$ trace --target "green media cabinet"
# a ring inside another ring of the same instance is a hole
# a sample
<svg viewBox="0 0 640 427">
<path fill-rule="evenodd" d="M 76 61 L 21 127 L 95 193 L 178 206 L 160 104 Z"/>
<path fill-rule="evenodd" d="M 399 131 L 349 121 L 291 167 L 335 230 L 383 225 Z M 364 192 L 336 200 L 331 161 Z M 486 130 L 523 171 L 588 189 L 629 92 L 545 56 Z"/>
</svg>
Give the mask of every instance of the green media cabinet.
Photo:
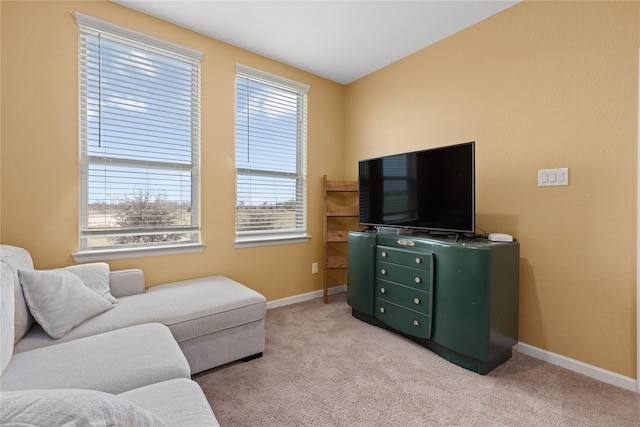
<svg viewBox="0 0 640 427">
<path fill-rule="evenodd" d="M 457 240 L 453 237 L 427 237 L 352 231 L 348 236 L 348 274 L 347 301 L 354 317 L 371 324 L 391 330 L 413 340 L 459 366 L 484 375 L 511 357 L 513 347 L 518 341 L 519 245 L 517 241 L 509 243 L 491 242 L 485 239 Z"/>
</svg>

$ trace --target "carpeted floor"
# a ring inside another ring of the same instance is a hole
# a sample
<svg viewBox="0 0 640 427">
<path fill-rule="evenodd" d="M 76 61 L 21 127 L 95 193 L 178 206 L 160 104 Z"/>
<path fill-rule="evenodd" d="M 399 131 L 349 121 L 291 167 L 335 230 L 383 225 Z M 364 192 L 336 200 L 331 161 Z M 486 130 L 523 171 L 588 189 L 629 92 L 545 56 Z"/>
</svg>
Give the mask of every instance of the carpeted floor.
<svg viewBox="0 0 640 427">
<path fill-rule="evenodd" d="M 344 294 L 331 296 L 328 306 L 318 299 L 269 310 L 266 319 L 266 348 L 263 357 L 247 363 L 235 363 L 196 375 L 194 379 L 201 385 L 222 427 L 243 426 L 420 426 L 442 425 L 465 426 L 640 426 L 640 394 L 621 389 L 516 352 L 510 360 L 485 376 L 458 367 L 411 341 L 353 318 Z"/>
</svg>

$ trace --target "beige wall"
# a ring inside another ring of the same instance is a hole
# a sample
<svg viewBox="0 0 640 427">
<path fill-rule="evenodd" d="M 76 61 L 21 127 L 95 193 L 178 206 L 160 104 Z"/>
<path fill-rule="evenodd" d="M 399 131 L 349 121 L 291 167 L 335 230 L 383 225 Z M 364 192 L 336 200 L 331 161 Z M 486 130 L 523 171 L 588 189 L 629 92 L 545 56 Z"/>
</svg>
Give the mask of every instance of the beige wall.
<svg viewBox="0 0 640 427">
<path fill-rule="evenodd" d="M 1 4 L 2 72 L 2 100 L 1 229 L 2 243 L 25 247 L 31 252 L 37 268 L 44 269 L 74 264 L 70 253 L 78 249 L 79 184 L 78 157 L 78 59 L 77 26 L 71 12 L 77 11 L 204 52 L 202 75 L 202 237 L 206 247 L 203 253 L 121 260 L 109 262 L 112 269 L 139 267 L 144 270 L 148 285 L 211 274 L 224 274 L 257 290 L 271 300 L 322 289 L 322 276 L 311 274 L 311 262 L 322 262 L 322 174 L 340 178 L 344 170 L 342 159 L 344 124 L 344 86 L 329 81 L 125 8 L 111 2 L 12 2 L 3 0 Z M 312 238 L 309 243 L 234 250 L 234 197 L 235 192 L 234 159 L 235 63 L 240 63 L 310 85 L 308 133 L 308 228 Z"/>
<path fill-rule="evenodd" d="M 521 242 L 520 293 L 520 341 L 630 377 L 635 377 L 636 207 L 638 96 L 638 64 L 640 4 L 625 2 L 524 2 L 346 87 L 346 178 L 357 177 L 357 159 L 472 140 L 476 140 L 477 216 L 478 231 L 511 233 Z M 537 188 L 537 169 L 569 167 L 571 184 L 567 187 Z"/>
</svg>

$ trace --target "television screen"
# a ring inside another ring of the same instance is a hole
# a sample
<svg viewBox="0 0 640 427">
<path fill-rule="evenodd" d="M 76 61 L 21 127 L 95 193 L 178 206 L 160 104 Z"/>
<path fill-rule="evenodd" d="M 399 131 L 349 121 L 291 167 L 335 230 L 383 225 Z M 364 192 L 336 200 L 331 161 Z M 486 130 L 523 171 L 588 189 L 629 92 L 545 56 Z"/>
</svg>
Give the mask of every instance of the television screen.
<svg viewBox="0 0 640 427">
<path fill-rule="evenodd" d="M 467 143 L 363 160 L 359 161 L 359 214 L 361 225 L 381 226 L 462 233 L 475 233 L 475 142 Z"/>
</svg>

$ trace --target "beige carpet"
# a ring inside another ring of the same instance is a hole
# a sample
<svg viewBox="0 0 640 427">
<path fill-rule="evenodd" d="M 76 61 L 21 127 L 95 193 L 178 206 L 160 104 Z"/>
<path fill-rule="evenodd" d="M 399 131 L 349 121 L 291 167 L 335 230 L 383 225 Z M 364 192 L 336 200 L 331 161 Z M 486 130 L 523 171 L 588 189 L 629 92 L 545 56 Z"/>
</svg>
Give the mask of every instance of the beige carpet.
<svg viewBox="0 0 640 427">
<path fill-rule="evenodd" d="M 592 379 L 519 353 L 484 377 L 452 364 L 411 341 L 353 318 L 346 302 L 346 293 L 332 296 L 328 305 L 317 299 L 268 311 L 266 321 L 266 349 L 262 358 L 246 363 L 235 363 L 197 375 L 193 378 L 201 385 L 222 427 L 241 426 L 416 426 L 444 425 L 465 426 L 640 426 L 640 395 Z"/>
</svg>

